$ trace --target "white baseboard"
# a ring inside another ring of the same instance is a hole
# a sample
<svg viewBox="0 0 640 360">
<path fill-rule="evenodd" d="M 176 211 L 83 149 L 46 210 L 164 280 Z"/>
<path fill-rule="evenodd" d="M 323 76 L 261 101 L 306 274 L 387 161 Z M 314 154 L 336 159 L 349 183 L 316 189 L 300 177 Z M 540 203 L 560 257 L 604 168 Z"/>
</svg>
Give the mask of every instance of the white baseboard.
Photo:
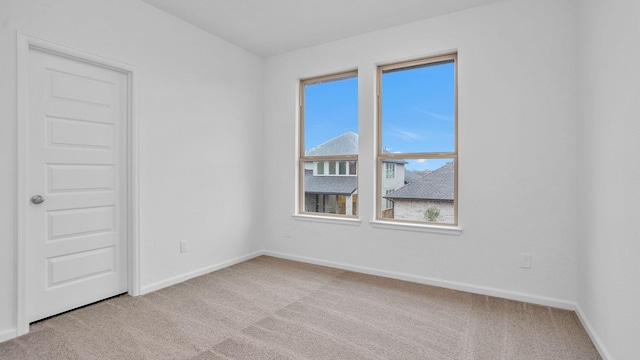
<svg viewBox="0 0 640 360">
<path fill-rule="evenodd" d="M 215 271 L 240 263 L 259 256 L 263 255 L 264 251 L 258 251 L 245 255 L 200 269 L 177 276 L 151 284 L 142 287 L 139 294 L 142 295 L 167 287 L 193 278 L 199 276 Z"/>
<path fill-rule="evenodd" d="M 598 351 L 603 360 L 612 360 L 612 357 L 604 345 L 602 341 L 593 328 L 583 310 L 579 304 L 576 304 L 576 313 L 582 325 L 585 329 L 591 340 Z"/>
<path fill-rule="evenodd" d="M 1 332 L 0 333 L 0 342 L 2 342 L 10 340 L 17 337 L 17 329 L 13 328 L 15 329 L 11 329 Z"/>
<path fill-rule="evenodd" d="M 576 311 L 576 303 L 571 301 L 505 290 L 468 284 L 438 279 L 402 273 L 352 265 L 344 263 L 335 262 L 270 251 L 264 251 L 263 254 L 269 256 L 330 267 L 362 273 L 390 278 L 455 290 L 496 297 L 562 309 Z"/>
</svg>

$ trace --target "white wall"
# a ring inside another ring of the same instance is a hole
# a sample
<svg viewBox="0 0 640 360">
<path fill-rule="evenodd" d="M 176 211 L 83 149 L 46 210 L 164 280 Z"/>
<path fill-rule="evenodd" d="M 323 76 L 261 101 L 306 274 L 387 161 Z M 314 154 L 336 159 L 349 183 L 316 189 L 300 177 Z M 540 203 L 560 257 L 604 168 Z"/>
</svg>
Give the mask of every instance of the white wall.
<svg viewBox="0 0 640 360">
<path fill-rule="evenodd" d="M 580 218 L 579 225 L 579 283 L 578 302 L 592 332 L 600 340 L 611 359 L 637 359 L 640 353 L 640 230 L 638 223 L 640 216 L 640 38 L 640 3 L 636 0 L 580 1 L 580 58 L 579 169 L 578 173 Z"/>
<path fill-rule="evenodd" d="M 16 30 L 21 32 L 135 66 L 139 77 L 140 169 L 140 211 L 141 285 L 145 291 L 164 285 L 166 281 L 261 250 L 258 236 L 262 217 L 259 186 L 252 175 L 262 172 L 255 168 L 255 154 L 262 150 L 262 62 L 260 58 L 170 16 L 140 1 L 122 0 L 2 0 L 0 4 L 0 110 L 0 257 L 0 340 L 12 335 L 15 324 L 16 174 Z M 180 239 L 188 240 L 188 253 L 179 254 Z"/>
<path fill-rule="evenodd" d="M 640 106 L 640 6 L 636 0 L 510 0 L 278 56 L 265 61 L 135 0 L 6 0 L 0 2 L 0 310 L 0 340 L 10 337 L 15 327 L 16 171 L 16 30 L 137 67 L 139 75 L 142 285 L 146 290 L 263 248 L 275 253 L 430 281 L 444 285 L 569 306 L 577 299 L 580 313 L 604 354 L 613 359 L 630 359 L 640 353 L 640 266 L 639 194 Z M 374 192 L 373 175 L 374 65 L 455 50 L 459 52 L 460 225 L 464 230 L 459 236 L 372 227 Z M 294 220 L 296 103 L 297 78 L 356 68 L 360 69 L 360 165 L 359 210 L 362 223 L 357 226 Z M 518 254 L 523 251 L 533 254 L 532 270 L 519 269 Z M 189 253 L 178 254 L 179 239 L 189 240 Z M 273 173 L 254 178 L 268 168 L 283 169 L 289 176 Z M 254 154 L 261 153 L 263 161 L 255 161 Z M 287 226 L 292 236 L 284 237 Z"/>
<path fill-rule="evenodd" d="M 293 257 L 430 281 L 437 283 L 570 307 L 577 295 L 576 190 L 576 56 L 577 52 L 576 9 L 573 1 L 515 1 L 501 2 L 306 49 L 267 59 L 265 67 L 265 168 L 286 167 L 283 172 L 265 178 L 265 203 L 274 205 L 265 214 L 265 247 L 268 251 Z M 458 236 L 373 227 L 369 222 L 373 217 L 374 172 L 373 167 L 374 82 L 376 64 L 408 59 L 455 50 L 459 52 L 459 211 L 462 234 Z M 294 219 L 296 132 L 296 79 L 356 68 L 359 72 L 359 137 L 360 141 L 359 210 L 362 223 L 356 226 Z M 519 268 L 520 252 L 532 253 L 532 270 Z M 283 236 L 287 227 L 291 228 L 290 237 Z"/>
</svg>

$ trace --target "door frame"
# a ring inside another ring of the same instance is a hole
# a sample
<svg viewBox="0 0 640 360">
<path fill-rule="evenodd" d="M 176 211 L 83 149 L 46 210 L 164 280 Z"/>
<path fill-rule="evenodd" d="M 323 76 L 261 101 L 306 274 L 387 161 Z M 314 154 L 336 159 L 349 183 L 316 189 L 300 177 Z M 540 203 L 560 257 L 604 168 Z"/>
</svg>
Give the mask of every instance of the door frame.
<svg viewBox="0 0 640 360">
<path fill-rule="evenodd" d="M 126 243 L 127 249 L 127 269 L 128 295 L 139 296 L 140 290 L 139 204 L 139 185 L 138 164 L 139 160 L 138 101 L 137 97 L 138 83 L 137 69 L 133 66 L 39 38 L 18 32 L 17 37 L 17 196 L 17 208 L 16 285 L 16 316 L 17 336 L 29 333 L 29 323 L 26 312 L 27 285 L 26 280 L 27 239 L 26 235 L 28 203 L 29 199 L 27 157 L 29 143 L 28 124 L 29 109 L 28 105 L 29 54 L 32 49 L 49 53 L 58 56 L 116 71 L 126 75 L 127 106 L 126 133 L 125 145 L 126 149 L 127 199 L 125 206 L 127 213 Z"/>
</svg>

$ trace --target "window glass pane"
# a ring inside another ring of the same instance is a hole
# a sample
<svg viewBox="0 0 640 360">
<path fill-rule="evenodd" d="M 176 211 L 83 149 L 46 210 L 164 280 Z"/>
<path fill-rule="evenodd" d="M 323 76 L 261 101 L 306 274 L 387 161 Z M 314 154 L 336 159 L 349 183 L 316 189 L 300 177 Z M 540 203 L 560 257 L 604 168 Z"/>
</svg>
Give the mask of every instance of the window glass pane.
<svg viewBox="0 0 640 360">
<path fill-rule="evenodd" d="M 349 175 L 355 175 L 357 174 L 357 170 L 356 163 L 355 161 L 350 161 L 349 164 Z"/>
<path fill-rule="evenodd" d="M 346 175 L 321 176 L 313 173 L 313 162 L 307 161 L 304 166 L 305 171 L 303 183 L 304 203 L 304 212 L 308 212 L 347 215 L 357 215 L 357 176 L 350 175 Z M 334 170 L 336 161 L 331 161 L 334 165 Z M 357 163 L 353 161 L 353 167 Z"/>
<path fill-rule="evenodd" d="M 455 152 L 455 65 L 453 61 L 448 61 L 415 67 L 384 71 L 381 78 L 382 108 L 382 144 L 384 152 L 395 153 L 442 152 Z"/>
<path fill-rule="evenodd" d="M 305 156 L 349 155 L 358 154 L 358 86 L 357 77 L 352 76 L 345 78 L 306 83 L 304 87 L 304 144 Z"/>
<path fill-rule="evenodd" d="M 358 148 L 358 90 L 357 71 L 326 76 L 301 81 L 301 109 L 300 158 L 304 161 L 301 177 L 299 212 L 355 216 L 357 211 L 357 180 L 356 171 Z"/>
<path fill-rule="evenodd" d="M 383 178 L 381 204 L 382 218 L 389 219 L 428 222 L 448 224 L 454 224 L 454 200 L 455 190 L 454 159 L 406 159 L 402 161 L 393 160 L 396 164 L 396 179 Z"/>
<path fill-rule="evenodd" d="M 339 175 L 346 175 L 347 171 L 346 170 L 347 162 L 343 161 L 339 162 Z"/>
<path fill-rule="evenodd" d="M 330 161 L 329 164 L 329 174 L 331 175 L 335 175 L 336 173 L 336 162 L 334 161 Z"/>
</svg>

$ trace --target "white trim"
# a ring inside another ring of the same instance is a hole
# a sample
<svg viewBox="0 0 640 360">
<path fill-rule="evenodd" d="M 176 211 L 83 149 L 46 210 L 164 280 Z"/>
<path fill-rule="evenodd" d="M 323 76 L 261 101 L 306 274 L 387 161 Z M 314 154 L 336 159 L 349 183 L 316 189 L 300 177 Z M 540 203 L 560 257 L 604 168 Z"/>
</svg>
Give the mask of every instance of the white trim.
<svg viewBox="0 0 640 360">
<path fill-rule="evenodd" d="M 518 301 L 562 309 L 575 311 L 576 307 L 575 302 L 566 300 L 500 289 L 438 279 L 397 272 L 352 265 L 343 263 L 323 260 L 271 251 L 264 251 L 264 255 L 291 260 L 318 265 L 384 277 L 444 288 Z"/>
<path fill-rule="evenodd" d="M 11 329 L 10 329 L 0 333 L 0 343 L 6 341 L 10 340 L 17 337 L 17 329 L 13 328 Z"/>
<path fill-rule="evenodd" d="M 25 284 L 26 274 L 26 232 L 27 204 L 23 201 L 18 200 L 28 198 L 26 161 L 28 138 L 27 125 L 27 103 L 28 95 L 27 91 L 28 67 L 29 38 L 19 33 L 17 35 L 17 132 L 16 136 L 17 142 L 17 187 L 18 199 L 16 207 L 17 221 L 16 268 L 16 336 L 25 335 L 29 330 L 29 324 L 26 318 L 26 288 Z"/>
<path fill-rule="evenodd" d="M 128 188 L 128 212 L 129 216 L 128 223 L 128 255 L 129 295 L 134 296 L 140 295 L 140 276 L 141 272 L 140 267 L 140 246 L 139 225 L 140 221 L 139 202 L 139 124 L 138 102 L 139 80 L 136 68 L 131 66 L 127 66 L 128 80 L 129 117 L 127 146 L 128 152 L 128 173 L 129 179 Z"/>
<path fill-rule="evenodd" d="M 315 222 L 336 224 L 343 225 L 358 226 L 362 223 L 359 219 L 350 217 L 340 217 L 336 216 L 334 217 L 330 216 L 314 215 L 310 215 L 296 214 L 292 216 L 294 220 Z"/>
<path fill-rule="evenodd" d="M 17 131 L 17 157 L 18 169 L 17 173 L 18 191 L 18 199 L 28 199 L 26 159 L 28 140 L 27 124 L 28 116 L 28 62 L 30 49 L 36 49 L 124 73 L 127 77 L 128 107 L 127 132 L 127 168 L 128 176 L 127 197 L 128 229 L 127 233 L 128 251 L 127 257 L 128 287 L 128 293 L 133 296 L 140 295 L 140 276 L 139 231 L 138 227 L 139 211 L 139 198 L 138 169 L 139 156 L 138 145 L 139 141 L 138 124 L 138 101 L 137 96 L 138 82 L 137 69 L 133 66 L 109 59 L 77 49 L 44 40 L 17 32 L 17 107 L 18 120 Z M 27 206 L 25 201 L 17 201 L 17 240 L 16 321 L 17 325 L 16 334 L 18 336 L 28 333 L 29 329 L 25 306 L 26 288 L 26 216 Z"/>
<path fill-rule="evenodd" d="M 409 223 L 395 222 L 379 220 L 371 220 L 370 222 L 371 226 L 375 228 L 379 228 L 397 230 L 413 231 L 435 233 L 439 234 L 454 235 L 460 235 L 464 229 L 458 226 L 450 226 L 427 224 Z"/>
<path fill-rule="evenodd" d="M 577 302 L 575 311 L 577 315 L 579 320 L 586 331 L 590 338 L 603 360 L 612 360 L 613 358 L 607 350 L 603 342 L 594 329 L 588 319 L 586 315 L 578 302 Z"/>
<path fill-rule="evenodd" d="M 196 270 L 148 285 L 142 287 L 140 295 L 144 295 L 188 280 L 200 276 L 232 266 L 257 257 L 264 255 L 264 251 L 257 251 L 242 256 Z"/>
</svg>

